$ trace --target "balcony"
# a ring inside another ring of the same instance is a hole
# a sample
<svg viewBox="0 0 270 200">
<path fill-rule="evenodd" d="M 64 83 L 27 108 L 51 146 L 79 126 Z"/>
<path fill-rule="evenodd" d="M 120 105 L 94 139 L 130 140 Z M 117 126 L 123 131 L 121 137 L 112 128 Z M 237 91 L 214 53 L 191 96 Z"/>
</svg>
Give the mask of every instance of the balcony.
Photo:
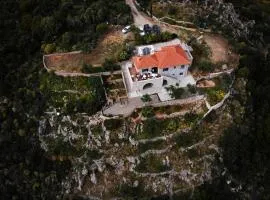
<svg viewBox="0 0 270 200">
<path fill-rule="evenodd" d="M 129 67 L 129 71 L 133 82 L 138 81 L 143 81 L 151 79 L 160 78 L 161 76 L 160 74 L 156 73 L 149 72 L 141 73 L 137 73 L 137 72 L 134 67 L 130 68 Z"/>
</svg>

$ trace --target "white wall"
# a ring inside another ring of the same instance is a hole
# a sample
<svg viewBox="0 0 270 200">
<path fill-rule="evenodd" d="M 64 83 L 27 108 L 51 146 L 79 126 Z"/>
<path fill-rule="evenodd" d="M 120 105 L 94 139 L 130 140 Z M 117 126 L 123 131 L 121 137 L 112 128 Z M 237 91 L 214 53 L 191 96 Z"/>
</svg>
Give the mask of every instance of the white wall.
<svg viewBox="0 0 270 200">
<path fill-rule="evenodd" d="M 143 74 L 141 73 L 147 73 L 147 72 L 143 72 L 143 69 L 141 69 L 140 68 L 139 73 Z M 150 72 L 151 72 L 152 68 L 155 68 L 153 67 L 155 66 L 151 67 L 148 68 L 148 72 Z"/>
<path fill-rule="evenodd" d="M 189 65 L 185 65 L 184 69 L 183 67 L 182 69 L 181 66 L 176 66 L 175 68 L 173 67 L 168 68 L 168 71 L 163 71 L 163 69 L 159 69 L 158 73 L 162 75 L 172 76 L 176 78 L 180 78 L 185 76 L 189 73 L 188 72 Z M 183 75 L 180 75 L 180 73 L 183 73 Z"/>
<path fill-rule="evenodd" d="M 146 90 L 150 93 L 149 94 L 157 93 L 155 92 L 160 92 L 163 82 L 163 77 L 158 77 L 160 78 L 148 79 L 149 80 L 135 81 L 133 84 L 133 91 L 143 92 L 144 91 L 143 87 L 148 83 L 152 83 L 154 85 L 150 88 Z"/>
</svg>

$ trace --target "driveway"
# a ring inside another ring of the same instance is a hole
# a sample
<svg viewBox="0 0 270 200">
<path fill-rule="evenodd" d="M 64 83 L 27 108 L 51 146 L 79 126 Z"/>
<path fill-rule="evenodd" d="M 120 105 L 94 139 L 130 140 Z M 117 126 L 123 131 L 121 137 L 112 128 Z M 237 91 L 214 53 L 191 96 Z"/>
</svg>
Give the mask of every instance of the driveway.
<svg viewBox="0 0 270 200">
<path fill-rule="evenodd" d="M 135 0 L 126 0 L 126 4 L 130 6 L 132 13 L 134 21 L 134 23 L 137 27 L 141 26 L 145 24 L 149 24 L 151 25 L 155 24 L 159 25 L 162 31 L 166 31 L 174 33 L 178 33 L 178 31 L 174 28 L 170 26 L 162 24 L 154 20 L 150 17 L 144 13 L 138 10 L 135 4 Z"/>
<path fill-rule="evenodd" d="M 130 6 L 134 20 L 134 24 L 137 26 L 140 26 L 146 24 L 153 24 L 153 22 L 152 18 L 149 17 L 145 14 L 139 11 L 138 10 L 135 4 L 134 0 L 126 0 L 126 4 Z"/>
</svg>

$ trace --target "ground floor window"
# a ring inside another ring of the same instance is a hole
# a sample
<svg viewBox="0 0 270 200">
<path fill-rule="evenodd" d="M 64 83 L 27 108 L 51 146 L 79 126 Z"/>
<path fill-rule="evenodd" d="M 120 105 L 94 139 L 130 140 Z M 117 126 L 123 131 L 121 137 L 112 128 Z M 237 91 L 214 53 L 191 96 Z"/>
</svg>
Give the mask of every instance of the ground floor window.
<svg viewBox="0 0 270 200">
<path fill-rule="evenodd" d="M 167 85 L 168 83 L 168 81 L 167 80 L 163 80 L 163 86 Z"/>
<path fill-rule="evenodd" d="M 148 72 L 148 69 L 142 69 L 143 74 L 144 72 Z"/>
<path fill-rule="evenodd" d="M 182 72 L 178 75 L 183 76 L 184 73 Z"/>
</svg>

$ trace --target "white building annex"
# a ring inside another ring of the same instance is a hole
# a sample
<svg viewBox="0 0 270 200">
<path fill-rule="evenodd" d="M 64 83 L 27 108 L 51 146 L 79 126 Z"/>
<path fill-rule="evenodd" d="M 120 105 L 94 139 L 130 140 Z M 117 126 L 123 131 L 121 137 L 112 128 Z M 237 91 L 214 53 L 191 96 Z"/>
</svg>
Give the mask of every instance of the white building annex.
<svg viewBox="0 0 270 200">
<path fill-rule="evenodd" d="M 171 100 L 170 96 L 165 88 L 170 85 L 179 85 L 179 87 L 185 87 L 189 84 L 194 85 L 195 81 L 191 75 L 188 70 L 192 63 L 193 59 L 191 54 L 192 48 L 178 39 L 174 39 L 174 40 L 167 42 L 150 45 L 140 46 L 136 47 L 136 54 L 129 63 L 128 62 L 122 66 L 125 78 L 125 82 L 127 87 L 128 93 L 129 98 L 141 96 L 145 94 L 158 94 L 161 101 Z"/>
</svg>

